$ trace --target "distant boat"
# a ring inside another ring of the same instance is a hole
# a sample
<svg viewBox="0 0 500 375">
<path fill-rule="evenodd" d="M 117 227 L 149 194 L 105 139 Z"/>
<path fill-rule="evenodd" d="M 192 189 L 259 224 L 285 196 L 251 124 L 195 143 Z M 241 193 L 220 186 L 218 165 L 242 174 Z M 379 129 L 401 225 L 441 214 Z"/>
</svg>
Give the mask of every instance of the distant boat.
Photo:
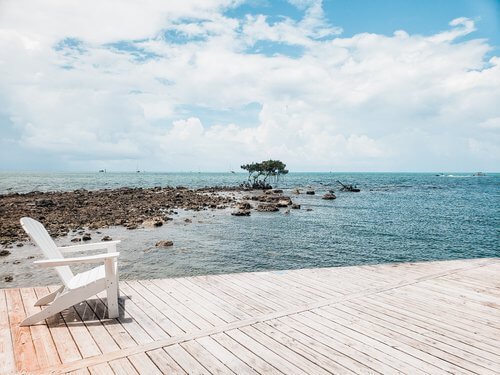
<svg viewBox="0 0 500 375">
<path fill-rule="evenodd" d="M 231 169 L 230 173 L 235 174 L 236 172 L 232 170 Z"/>
<path fill-rule="evenodd" d="M 106 170 L 105 169 L 101 169 L 100 171 L 99 169 L 99 173 L 106 173 Z"/>
<path fill-rule="evenodd" d="M 482 172 L 477 172 L 472 175 L 474 176 L 486 176 L 486 174 Z"/>
</svg>

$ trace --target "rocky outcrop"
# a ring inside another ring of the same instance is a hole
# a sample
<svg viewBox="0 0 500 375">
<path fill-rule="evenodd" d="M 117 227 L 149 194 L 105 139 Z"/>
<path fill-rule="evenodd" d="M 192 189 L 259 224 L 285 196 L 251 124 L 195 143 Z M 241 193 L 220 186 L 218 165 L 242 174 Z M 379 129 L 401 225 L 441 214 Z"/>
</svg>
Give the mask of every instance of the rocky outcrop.
<svg viewBox="0 0 500 375">
<path fill-rule="evenodd" d="M 81 189 L 70 192 L 33 192 L 25 194 L 14 193 L 0 196 L 0 211 L 2 215 L 0 222 L 0 245 L 10 246 L 17 241 L 24 241 L 28 239 L 19 222 L 20 218 L 24 216 L 31 217 L 43 223 L 53 237 L 64 236 L 73 230 L 85 228 L 92 229 L 104 228 L 110 226 L 122 226 L 132 230 L 144 225 L 160 226 L 169 220 L 175 209 L 195 210 L 222 209 L 235 204 L 236 200 L 235 196 L 230 196 L 227 192 L 239 190 L 234 188 L 208 188 L 196 190 L 191 190 L 184 187 L 156 187 L 154 188 L 130 188 L 108 189 L 93 191 Z M 78 234 L 83 236 L 84 232 Z"/>
</svg>

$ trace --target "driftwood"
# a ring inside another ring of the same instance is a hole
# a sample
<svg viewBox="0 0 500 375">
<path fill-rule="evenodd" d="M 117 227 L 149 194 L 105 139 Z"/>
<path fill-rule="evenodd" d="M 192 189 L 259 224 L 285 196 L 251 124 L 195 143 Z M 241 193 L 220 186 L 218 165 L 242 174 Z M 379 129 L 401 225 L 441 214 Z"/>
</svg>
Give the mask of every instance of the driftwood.
<svg viewBox="0 0 500 375">
<path fill-rule="evenodd" d="M 360 192 L 360 189 L 355 186 L 357 185 L 346 185 L 341 182 L 337 180 L 337 184 L 338 183 L 343 187 L 339 190 L 343 191 L 352 192 Z"/>
</svg>

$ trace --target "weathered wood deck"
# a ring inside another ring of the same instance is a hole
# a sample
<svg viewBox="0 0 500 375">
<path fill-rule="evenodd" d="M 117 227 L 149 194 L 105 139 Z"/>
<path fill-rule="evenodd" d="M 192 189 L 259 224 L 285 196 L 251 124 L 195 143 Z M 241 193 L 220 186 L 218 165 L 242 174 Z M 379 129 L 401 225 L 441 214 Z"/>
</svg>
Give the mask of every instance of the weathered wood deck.
<svg viewBox="0 0 500 375">
<path fill-rule="evenodd" d="M 92 299 L 35 326 L 19 328 L 18 323 L 37 308 L 32 307 L 35 300 L 51 288 L 44 287 L 0 290 L 0 368 L 2 373 L 65 373 L 93 374 L 228 373 L 242 374 L 259 373 L 309 374 L 336 373 L 390 374 L 395 373 L 419 374 L 460 373 L 496 374 L 500 372 L 500 259 L 490 259 L 267 272 L 121 282 L 122 303 L 120 319 L 105 320 L 105 307 L 101 298 Z"/>
</svg>

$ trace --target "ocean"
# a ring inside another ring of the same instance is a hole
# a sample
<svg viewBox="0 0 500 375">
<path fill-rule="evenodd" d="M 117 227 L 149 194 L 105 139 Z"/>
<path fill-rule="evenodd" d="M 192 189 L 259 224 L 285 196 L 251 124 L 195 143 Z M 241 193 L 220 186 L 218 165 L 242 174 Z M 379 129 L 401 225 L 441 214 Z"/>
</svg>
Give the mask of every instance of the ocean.
<svg viewBox="0 0 500 375">
<path fill-rule="evenodd" d="M 250 271 L 343 266 L 397 262 L 406 262 L 500 256 L 500 173 L 477 177 L 469 173 L 460 173 L 437 175 L 433 173 L 291 173 L 275 184 L 303 208 L 289 212 L 261 213 L 252 211 L 251 217 L 233 217 L 229 211 L 179 211 L 173 221 L 157 229 L 126 230 L 120 227 L 94 231 L 91 237 L 96 241 L 106 234 L 121 240 L 120 272 L 121 278 L 154 278 Z M 184 186 L 192 188 L 237 185 L 246 180 L 246 173 L 142 173 L 0 173 L 0 193 L 86 189 L 108 189 L 122 187 Z M 10 249 L 12 254 L 4 258 L 0 268 L 0 287 L 33 285 L 32 276 L 47 283 L 58 282 L 54 276 L 34 267 L 28 256 L 41 253 L 32 246 Z M 350 184 L 355 184 L 362 190 L 358 193 L 340 192 L 337 180 Z M 154 248 L 154 244 L 161 239 L 173 240 L 175 246 L 165 249 Z M 292 194 L 295 188 L 315 190 L 316 195 Z M 321 200 L 322 195 L 334 189 L 337 200 Z M 13 283 L 3 283 L 4 275 L 14 275 Z M 71 237 L 56 239 L 59 244 L 69 244 Z"/>
</svg>

